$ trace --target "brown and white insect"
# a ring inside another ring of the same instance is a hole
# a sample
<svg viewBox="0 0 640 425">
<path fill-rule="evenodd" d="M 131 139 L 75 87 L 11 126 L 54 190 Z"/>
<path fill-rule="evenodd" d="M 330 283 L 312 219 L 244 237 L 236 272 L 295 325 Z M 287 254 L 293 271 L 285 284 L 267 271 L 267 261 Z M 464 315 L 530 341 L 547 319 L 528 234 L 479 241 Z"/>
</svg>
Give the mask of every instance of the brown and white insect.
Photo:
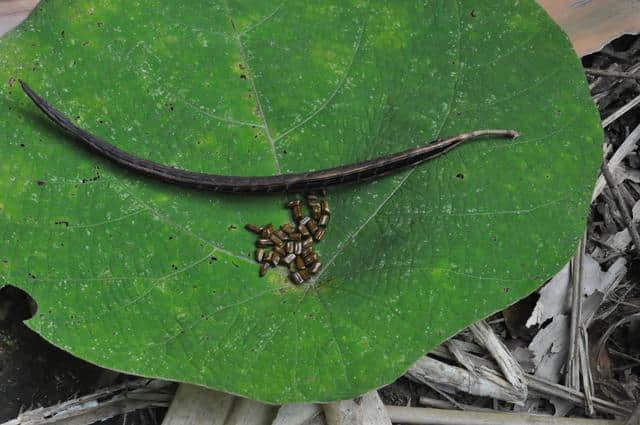
<svg viewBox="0 0 640 425">
<path fill-rule="evenodd" d="M 281 265 L 287 267 L 290 280 L 297 285 L 304 283 L 320 270 L 321 264 L 317 253 L 314 249 L 314 244 L 324 238 L 329 220 L 330 212 L 329 205 L 326 200 L 321 200 L 315 195 L 308 195 L 307 200 L 307 206 L 311 212 L 310 216 L 304 216 L 302 210 L 302 201 L 298 199 L 287 202 L 284 206 L 292 211 L 293 223 L 285 223 L 275 230 L 271 223 L 261 227 L 253 224 L 246 224 L 245 228 L 258 236 L 255 255 L 256 261 L 260 263 L 259 276 L 265 276 L 269 269 Z"/>
</svg>

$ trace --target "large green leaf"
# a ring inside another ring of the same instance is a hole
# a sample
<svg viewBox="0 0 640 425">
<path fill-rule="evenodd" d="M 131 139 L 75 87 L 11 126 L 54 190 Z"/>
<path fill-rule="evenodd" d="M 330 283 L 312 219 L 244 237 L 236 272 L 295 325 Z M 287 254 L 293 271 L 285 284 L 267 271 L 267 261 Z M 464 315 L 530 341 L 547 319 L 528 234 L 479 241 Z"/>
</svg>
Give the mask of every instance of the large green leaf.
<svg viewBox="0 0 640 425">
<path fill-rule="evenodd" d="M 20 28 L 0 40 L 0 284 L 14 284 L 29 292 L 39 304 L 38 313 L 27 324 L 55 344 L 83 358 L 109 368 L 201 384 L 271 402 L 342 399 L 392 381 L 421 354 L 466 325 L 525 296 L 561 267 L 570 255 L 583 228 L 603 135 L 578 62 L 565 36 L 533 1 L 486 0 L 270 2 L 265 0 L 241 1 L 139 2 L 45 1 Z M 312 286 L 293 287 L 282 269 L 260 279 L 252 255 L 254 237 L 242 228 L 245 223 L 288 222 L 283 196 L 231 196 L 193 191 L 142 178 L 96 157 L 45 120 L 20 90 L 15 78 L 24 79 L 82 126 L 137 155 L 180 167 L 223 174 L 264 175 L 330 167 L 397 151 L 438 138 L 477 128 L 515 128 L 523 134 L 517 141 L 493 140 L 474 141 L 416 169 L 370 183 L 328 191 L 333 213 L 327 239 L 317 246 L 325 268 Z"/>
</svg>

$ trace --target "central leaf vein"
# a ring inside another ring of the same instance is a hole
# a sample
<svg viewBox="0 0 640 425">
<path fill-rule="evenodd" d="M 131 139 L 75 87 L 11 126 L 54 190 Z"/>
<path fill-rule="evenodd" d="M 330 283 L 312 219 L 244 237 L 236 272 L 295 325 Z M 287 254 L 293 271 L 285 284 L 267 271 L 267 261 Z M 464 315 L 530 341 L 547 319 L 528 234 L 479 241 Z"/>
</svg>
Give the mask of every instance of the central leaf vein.
<svg viewBox="0 0 640 425">
<path fill-rule="evenodd" d="M 275 142 L 268 125 L 262 104 L 260 100 L 260 96 L 255 83 L 255 75 L 249 62 L 244 45 L 241 39 L 241 33 L 236 29 L 235 25 L 232 25 L 234 33 L 234 37 L 237 43 L 243 61 L 247 69 L 248 79 L 251 85 L 251 87 L 255 100 L 258 113 L 263 123 L 265 134 L 271 146 L 271 149 L 277 174 L 281 174 L 281 168 L 276 151 Z M 224 3 L 228 19 L 233 23 L 230 8 L 227 0 Z"/>
<path fill-rule="evenodd" d="M 312 284 L 318 281 L 319 279 L 329 267 L 346 248 L 378 214 L 389 201 L 398 191 L 415 170 L 415 167 L 410 169 L 407 173 L 401 180 L 396 187 L 392 189 L 382 202 L 362 224 L 342 242 L 338 244 L 338 248 L 334 254 L 320 272 L 315 277 L 311 282 Z M 452 85 L 452 90 L 444 117 L 436 135 L 436 139 L 440 138 L 442 131 L 449 119 L 455 100 L 462 66 L 461 61 L 461 38 L 462 26 L 460 14 L 460 3 L 456 1 L 458 11 L 457 46 L 457 69 L 455 75 L 455 79 Z"/>
</svg>

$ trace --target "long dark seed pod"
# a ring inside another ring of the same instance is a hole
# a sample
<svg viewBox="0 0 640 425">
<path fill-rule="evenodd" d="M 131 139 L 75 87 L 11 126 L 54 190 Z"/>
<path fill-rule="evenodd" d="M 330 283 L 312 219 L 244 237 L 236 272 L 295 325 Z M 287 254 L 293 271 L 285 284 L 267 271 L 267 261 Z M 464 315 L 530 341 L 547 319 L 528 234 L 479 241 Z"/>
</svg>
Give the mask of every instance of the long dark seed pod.
<svg viewBox="0 0 640 425">
<path fill-rule="evenodd" d="M 333 185 L 359 182 L 390 174 L 416 165 L 444 154 L 467 140 L 488 136 L 507 138 L 515 138 L 520 135 L 514 130 L 502 130 L 490 129 L 473 131 L 375 159 L 318 171 L 270 176 L 247 177 L 241 176 L 226 176 L 202 173 L 172 167 L 134 156 L 97 137 L 75 125 L 71 120 L 36 93 L 24 82 L 20 80 L 21 87 L 39 109 L 43 112 L 54 122 L 78 139 L 86 143 L 95 151 L 118 164 L 136 172 L 176 184 L 199 189 L 221 192 L 242 193 L 296 192 L 320 189 Z"/>
</svg>

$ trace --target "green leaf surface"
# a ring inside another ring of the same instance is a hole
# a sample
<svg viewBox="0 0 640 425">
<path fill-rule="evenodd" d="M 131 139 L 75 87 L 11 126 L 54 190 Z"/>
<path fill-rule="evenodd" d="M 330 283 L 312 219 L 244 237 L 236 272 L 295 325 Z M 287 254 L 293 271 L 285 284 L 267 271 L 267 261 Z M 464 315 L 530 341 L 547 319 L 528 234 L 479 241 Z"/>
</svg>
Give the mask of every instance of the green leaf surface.
<svg viewBox="0 0 640 425">
<path fill-rule="evenodd" d="M 39 311 L 27 324 L 53 343 L 85 359 L 108 368 L 200 384 L 270 402 L 323 401 L 347 398 L 394 380 L 422 354 L 463 327 L 526 296 L 568 260 L 582 231 L 600 153 L 602 131 L 578 61 L 563 33 L 533 1 L 484 0 L 271 2 L 267 0 L 164 2 L 160 1 L 44 1 L 24 24 L 0 40 L 0 283 L 16 285 L 33 295 Z M 328 190 L 333 214 L 326 239 L 317 245 L 324 268 L 312 285 L 292 286 L 282 267 L 260 279 L 253 257 L 254 236 L 243 229 L 245 223 L 280 225 L 291 220 L 282 203 L 293 196 L 232 196 L 194 191 L 143 178 L 95 156 L 46 121 L 20 90 L 16 78 L 23 79 L 83 127 L 136 155 L 187 169 L 223 174 L 262 175 L 326 168 L 395 152 L 441 137 L 480 128 L 515 128 L 523 134 L 519 140 L 476 140 L 415 169 L 369 183 Z"/>
</svg>

